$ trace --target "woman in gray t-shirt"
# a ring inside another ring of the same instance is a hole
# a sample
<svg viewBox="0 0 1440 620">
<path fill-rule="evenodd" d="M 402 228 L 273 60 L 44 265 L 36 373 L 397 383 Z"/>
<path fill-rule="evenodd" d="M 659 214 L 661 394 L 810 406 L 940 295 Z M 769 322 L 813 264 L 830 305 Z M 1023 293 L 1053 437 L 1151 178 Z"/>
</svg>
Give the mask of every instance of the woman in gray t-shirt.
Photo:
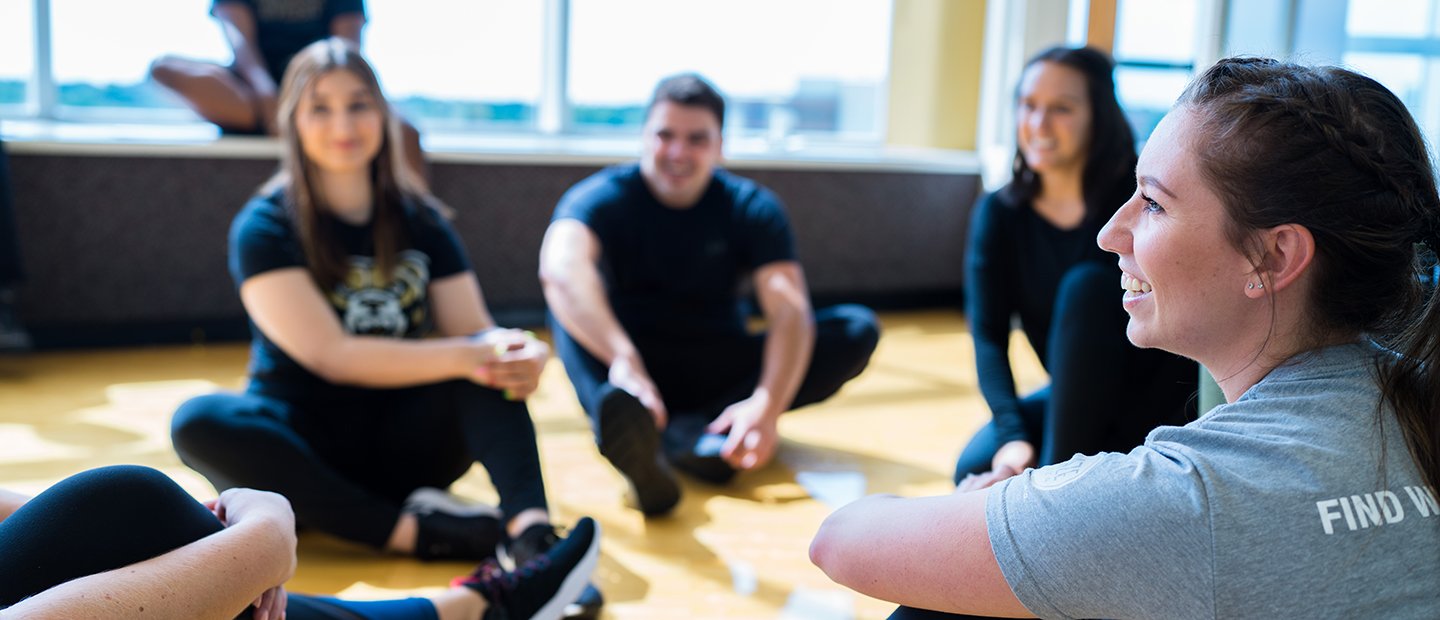
<svg viewBox="0 0 1440 620">
<path fill-rule="evenodd" d="M 1440 477 L 1440 312 L 1430 277 L 1417 277 L 1416 265 L 1431 266 L 1440 243 L 1440 200 L 1424 142 L 1401 100 L 1374 80 L 1334 67 L 1306 67 L 1252 58 L 1222 60 L 1191 84 L 1145 146 L 1137 167 L 1138 190 L 1099 234 L 1099 245 L 1119 257 L 1130 341 L 1194 358 L 1216 376 L 1227 402 L 1182 428 L 1161 427 L 1130 453 L 1104 453 L 1032 470 L 981 491 L 918 499 L 875 497 L 856 502 L 827 519 L 811 547 L 812 559 L 835 580 L 866 594 L 905 605 L 893 618 L 941 617 L 933 612 L 1067 618 L 1440 617 L 1440 516 L 1435 493 Z"/>
</svg>

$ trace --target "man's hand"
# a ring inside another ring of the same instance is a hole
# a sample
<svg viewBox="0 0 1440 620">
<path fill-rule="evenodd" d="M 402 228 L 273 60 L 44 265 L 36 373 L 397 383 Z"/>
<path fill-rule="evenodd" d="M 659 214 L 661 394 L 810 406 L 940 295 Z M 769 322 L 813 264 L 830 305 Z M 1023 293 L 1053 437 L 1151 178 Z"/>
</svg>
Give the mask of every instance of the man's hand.
<svg viewBox="0 0 1440 620">
<path fill-rule="evenodd" d="M 755 469 L 768 463 L 774 455 L 779 442 L 778 425 L 779 412 L 772 412 L 769 398 L 759 393 L 729 406 L 706 428 L 709 433 L 729 433 L 721 451 L 721 457 L 734 468 L 741 469 Z"/>
<path fill-rule="evenodd" d="M 668 423 L 668 412 L 658 389 L 637 357 L 625 356 L 617 356 L 611 364 L 608 374 L 608 383 L 629 393 L 637 398 L 650 412 L 655 421 L 656 428 L 663 430 Z"/>
</svg>

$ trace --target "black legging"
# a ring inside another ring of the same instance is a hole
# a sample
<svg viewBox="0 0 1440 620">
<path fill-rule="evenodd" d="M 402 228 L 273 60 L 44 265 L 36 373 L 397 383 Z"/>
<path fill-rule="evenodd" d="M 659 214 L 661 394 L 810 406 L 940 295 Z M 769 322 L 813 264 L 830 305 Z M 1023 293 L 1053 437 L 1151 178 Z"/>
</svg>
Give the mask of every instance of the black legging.
<svg viewBox="0 0 1440 620">
<path fill-rule="evenodd" d="M 763 334 L 689 340 L 670 338 L 647 339 L 632 334 L 646 368 L 662 396 L 671 419 L 665 431 L 667 445 L 692 445 L 707 423 L 719 416 L 727 406 L 750 396 L 758 382 L 765 338 Z M 861 305 L 845 304 L 818 310 L 815 314 L 816 336 L 809 368 L 789 410 L 825 400 L 864 370 L 879 340 L 879 324 L 873 312 Z M 557 353 L 563 363 L 582 406 L 593 421 L 598 414 L 602 388 L 608 384 L 608 368 L 576 342 L 551 316 L 550 323 Z"/>
<path fill-rule="evenodd" d="M 23 280 L 23 276 L 19 246 L 19 236 L 15 221 L 12 182 L 9 170 L 8 156 L 5 150 L 3 141 L 0 141 L 0 289 L 15 285 Z"/>
<path fill-rule="evenodd" d="M 1194 362 L 1159 350 L 1134 348 L 1125 337 L 1126 316 L 1120 306 L 1112 269 L 1082 262 L 1064 275 L 1059 286 L 1048 341 L 1048 358 L 1045 362 L 1052 384 L 1021 399 L 1018 407 L 1028 436 L 1035 440 L 1039 466 L 1066 461 L 1076 454 L 1093 454 L 1104 451 L 1127 451 L 1141 444 L 1147 434 L 1157 426 L 1184 424 L 1194 417 L 1193 407 L 1199 370 Z M 1001 446 L 992 420 L 974 435 L 957 461 L 954 480 L 990 470 L 994 454 Z"/>
<path fill-rule="evenodd" d="M 172 421 L 172 440 L 183 461 L 207 477 L 218 490 L 242 486 L 277 492 L 290 499 L 300 524 L 381 549 L 385 545 L 400 515 L 402 500 L 419 486 L 446 488 L 478 461 L 486 468 L 498 493 L 502 512 L 509 518 L 528 508 L 547 508 L 533 422 L 524 403 L 507 401 L 500 393 L 463 380 L 392 390 L 367 390 L 351 398 L 310 403 L 284 400 L 255 393 L 206 395 L 185 402 Z"/>
<path fill-rule="evenodd" d="M 0 609 L 8 608 L 22 600 L 69 581 L 141 562 L 191 543 L 224 529 L 212 513 L 159 471 L 141 466 L 111 466 L 83 472 L 60 482 L 34 498 L 0 524 Z M 362 602 L 289 594 L 286 614 L 294 620 L 436 620 L 434 605 L 423 598 Z M 248 609 L 241 617 L 251 616 Z"/>
</svg>

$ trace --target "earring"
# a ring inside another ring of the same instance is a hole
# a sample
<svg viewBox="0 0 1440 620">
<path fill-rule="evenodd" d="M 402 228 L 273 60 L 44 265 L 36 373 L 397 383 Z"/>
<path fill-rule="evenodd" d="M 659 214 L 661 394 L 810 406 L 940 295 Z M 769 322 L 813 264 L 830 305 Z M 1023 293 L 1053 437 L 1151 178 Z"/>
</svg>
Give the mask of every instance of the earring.
<svg viewBox="0 0 1440 620">
<path fill-rule="evenodd" d="M 1246 289 L 1251 290 L 1255 289 L 1255 283 L 1253 282 L 1248 282 Z"/>
</svg>

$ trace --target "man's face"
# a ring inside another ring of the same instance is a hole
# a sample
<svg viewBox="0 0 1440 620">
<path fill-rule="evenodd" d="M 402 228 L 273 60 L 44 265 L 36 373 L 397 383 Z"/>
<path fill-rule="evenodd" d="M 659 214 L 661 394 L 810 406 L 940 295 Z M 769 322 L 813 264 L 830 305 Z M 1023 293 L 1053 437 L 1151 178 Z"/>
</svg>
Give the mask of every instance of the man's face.
<svg viewBox="0 0 1440 620">
<path fill-rule="evenodd" d="M 662 100 L 654 106 L 644 126 L 641 173 L 649 188 L 659 201 L 667 207 L 686 208 L 693 206 L 704 193 L 722 156 L 722 141 L 719 121 L 709 109 L 698 106 L 689 106 Z"/>
</svg>

